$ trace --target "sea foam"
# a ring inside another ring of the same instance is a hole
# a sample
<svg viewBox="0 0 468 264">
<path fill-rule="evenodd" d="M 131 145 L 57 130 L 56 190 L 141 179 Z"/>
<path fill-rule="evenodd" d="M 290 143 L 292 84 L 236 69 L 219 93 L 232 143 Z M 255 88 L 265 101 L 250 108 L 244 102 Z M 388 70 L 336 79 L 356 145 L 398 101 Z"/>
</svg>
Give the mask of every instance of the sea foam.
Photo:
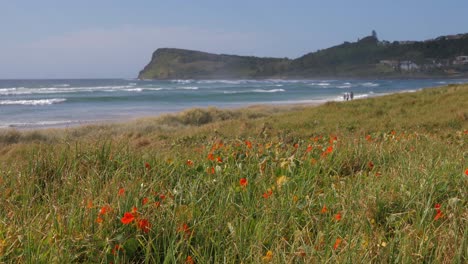
<svg viewBox="0 0 468 264">
<path fill-rule="evenodd" d="M 52 99 L 47 99 L 27 100 L 2 100 L 0 101 L 0 105 L 29 105 L 34 106 L 49 105 L 61 103 L 66 101 L 66 99 L 62 98 L 54 98 Z"/>
</svg>

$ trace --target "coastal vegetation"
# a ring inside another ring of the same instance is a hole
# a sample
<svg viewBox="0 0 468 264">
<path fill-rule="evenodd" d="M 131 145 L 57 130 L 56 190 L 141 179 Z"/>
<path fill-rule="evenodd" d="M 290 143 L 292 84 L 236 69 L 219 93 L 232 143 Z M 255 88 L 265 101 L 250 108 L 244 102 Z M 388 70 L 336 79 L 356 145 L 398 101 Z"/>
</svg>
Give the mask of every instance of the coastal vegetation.
<svg viewBox="0 0 468 264">
<path fill-rule="evenodd" d="M 346 102 L 331 102 L 318 106 L 295 105 L 270 107 L 258 106 L 235 110 L 210 108 L 188 110 L 182 113 L 143 119 L 124 124 L 101 124 L 74 128 L 28 131 L 4 130 L 0 134 L 0 262 L 13 263 L 128 263 L 363 263 L 466 263 L 468 256 L 468 206 L 467 202 L 468 170 L 468 84 L 426 89 L 412 93 L 403 93 Z"/>
<path fill-rule="evenodd" d="M 411 77 L 455 77 L 468 76 L 468 34 L 461 34 L 449 36 L 442 36 L 435 39 L 423 41 L 379 41 L 375 32 L 371 35 L 361 39 L 356 42 L 345 42 L 340 45 L 310 53 L 296 59 L 280 58 L 262 58 L 249 56 L 219 55 L 196 51 L 167 48 L 159 49 L 154 52 L 151 61 L 139 74 L 139 79 L 231 79 L 294 78 L 341 77 L 345 78 L 356 77 L 406 78 Z"/>
</svg>

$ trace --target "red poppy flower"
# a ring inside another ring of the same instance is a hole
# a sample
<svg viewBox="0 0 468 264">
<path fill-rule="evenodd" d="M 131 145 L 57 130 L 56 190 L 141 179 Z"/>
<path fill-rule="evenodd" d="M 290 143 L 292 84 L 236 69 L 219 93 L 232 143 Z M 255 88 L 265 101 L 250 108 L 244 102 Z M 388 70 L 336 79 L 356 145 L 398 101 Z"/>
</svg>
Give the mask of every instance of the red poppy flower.
<svg viewBox="0 0 468 264">
<path fill-rule="evenodd" d="M 125 194 L 125 189 L 124 188 L 120 188 L 118 192 L 118 196 L 124 196 Z"/>
<path fill-rule="evenodd" d="M 142 200 L 142 205 L 144 205 L 148 203 L 149 202 L 149 198 L 148 197 L 144 197 Z"/>
<path fill-rule="evenodd" d="M 342 217 L 340 213 L 337 213 L 334 217 L 336 221 L 340 221 Z"/>
<path fill-rule="evenodd" d="M 223 161 L 221 157 L 217 157 L 217 161 L 218 163 L 222 163 Z"/>
<path fill-rule="evenodd" d="M 194 164 L 192 160 L 187 160 L 186 163 L 188 166 L 192 166 Z"/>
<path fill-rule="evenodd" d="M 150 229 L 151 226 L 148 220 L 146 219 L 142 219 L 138 221 L 138 228 L 142 230 L 143 232 L 148 233 Z"/>
<path fill-rule="evenodd" d="M 100 223 L 99 224 L 103 222 L 103 217 L 102 219 L 99 215 L 96 219 L 96 223 Z"/>
<path fill-rule="evenodd" d="M 368 167 L 371 171 L 373 169 L 374 165 L 375 164 L 371 161 L 369 161 L 368 163 Z"/>
<path fill-rule="evenodd" d="M 215 174 L 215 169 L 216 168 L 212 167 L 208 169 L 208 173 L 213 174 Z"/>
<path fill-rule="evenodd" d="M 148 170 L 152 169 L 151 168 L 150 164 L 147 162 L 145 164 L 145 168 Z"/>
<path fill-rule="evenodd" d="M 440 210 L 441 206 L 439 203 L 436 203 L 434 207 L 434 208 L 438 210 L 439 208 Z"/>
<path fill-rule="evenodd" d="M 296 142 L 294 145 L 294 149 L 295 147 L 297 149 L 299 146 L 298 142 L 297 144 Z"/>
<path fill-rule="evenodd" d="M 342 241 L 342 239 L 341 238 L 337 238 L 334 244 L 333 248 L 334 250 L 338 249 L 338 248 L 340 245 Z"/>
<path fill-rule="evenodd" d="M 465 175 L 468 176 L 468 167 L 465 171 Z"/>
<path fill-rule="evenodd" d="M 307 153 L 311 152 L 313 148 L 310 144 L 309 144 L 306 150 Z"/>
<path fill-rule="evenodd" d="M 246 146 L 250 149 L 252 148 L 252 143 L 251 142 L 247 140 L 248 141 L 245 141 Z"/>
<path fill-rule="evenodd" d="M 329 143 L 332 144 L 339 139 L 336 138 L 338 137 L 336 136 L 330 136 L 330 138 Z"/>
<path fill-rule="evenodd" d="M 248 182 L 249 181 L 245 178 L 241 178 L 239 181 L 240 185 L 245 188 L 247 186 Z"/>
<path fill-rule="evenodd" d="M 372 137 L 369 135 L 368 135 L 365 137 L 368 142 L 371 142 L 372 141 Z"/>
<path fill-rule="evenodd" d="M 121 222 L 124 224 L 128 224 L 132 222 L 135 218 L 134 214 L 128 212 L 127 211 L 121 219 Z"/>
</svg>

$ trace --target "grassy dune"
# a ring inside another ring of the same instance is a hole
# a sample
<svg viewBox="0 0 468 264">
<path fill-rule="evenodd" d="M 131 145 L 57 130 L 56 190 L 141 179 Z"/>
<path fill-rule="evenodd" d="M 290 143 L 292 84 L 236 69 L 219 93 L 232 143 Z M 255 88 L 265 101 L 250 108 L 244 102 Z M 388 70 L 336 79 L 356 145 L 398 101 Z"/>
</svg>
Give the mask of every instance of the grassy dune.
<svg viewBox="0 0 468 264">
<path fill-rule="evenodd" d="M 130 262 L 163 263 L 370 263 L 431 263 L 466 263 L 468 256 L 468 218 L 467 201 L 468 179 L 468 85 L 452 85 L 422 91 L 318 106 L 254 107 L 238 110 L 196 109 L 177 114 L 123 124 L 96 125 L 64 130 L 6 131 L 0 133 L 0 262 L 68 263 L 79 262 L 123 263 Z"/>
</svg>

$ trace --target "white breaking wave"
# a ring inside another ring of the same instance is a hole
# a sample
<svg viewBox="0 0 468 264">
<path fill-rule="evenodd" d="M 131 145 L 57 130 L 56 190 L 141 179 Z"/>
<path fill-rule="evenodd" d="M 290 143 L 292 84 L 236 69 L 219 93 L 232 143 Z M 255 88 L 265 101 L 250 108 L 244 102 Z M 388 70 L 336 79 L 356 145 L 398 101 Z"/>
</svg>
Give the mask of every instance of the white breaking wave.
<svg viewBox="0 0 468 264">
<path fill-rule="evenodd" d="M 200 88 L 193 86 L 189 86 L 187 87 L 178 87 L 175 89 L 190 90 L 197 90 Z"/>
<path fill-rule="evenodd" d="M 272 93 L 281 92 L 285 92 L 285 90 L 283 89 L 273 89 L 269 90 L 261 89 L 254 89 L 256 90 L 252 90 L 252 92 L 263 93 Z"/>
<path fill-rule="evenodd" d="M 142 92 L 143 90 L 143 88 L 133 88 L 131 89 L 124 89 L 124 91 L 135 92 Z"/>
<path fill-rule="evenodd" d="M 30 105 L 34 106 L 43 105 L 50 105 L 64 102 L 67 100 L 64 98 L 56 98 L 52 99 L 47 99 L 27 100 L 0 100 L 0 105 Z"/>
<path fill-rule="evenodd" d="M 69 84 L 58 84 L 54 85 L 54 87 L 68 87 L 71 85 Z"/>
<path fill-rule="evenodd" d="M 376 87 L 380 85 L 378 83 L 366 82 L 367 83 L 363 83 L 360 85 L 367 87 Z"/>
<path fill-rule="evenodd" d="M 260 89 L 256 89 L 254 90 L 236 91 L 225 91 L 222 93 L 227 94 L 233 94 L 250 93 L 270 93 L 285 92 L 285 90 L 283 89 L 274 89 L 268 90 Z"/>
<path fill-rule="evenodd" d="M 193 82 L 193 80 L 171 80 L 171 82 L 175 83 L 184 84 L 188 84 Z"/>
</svg>

